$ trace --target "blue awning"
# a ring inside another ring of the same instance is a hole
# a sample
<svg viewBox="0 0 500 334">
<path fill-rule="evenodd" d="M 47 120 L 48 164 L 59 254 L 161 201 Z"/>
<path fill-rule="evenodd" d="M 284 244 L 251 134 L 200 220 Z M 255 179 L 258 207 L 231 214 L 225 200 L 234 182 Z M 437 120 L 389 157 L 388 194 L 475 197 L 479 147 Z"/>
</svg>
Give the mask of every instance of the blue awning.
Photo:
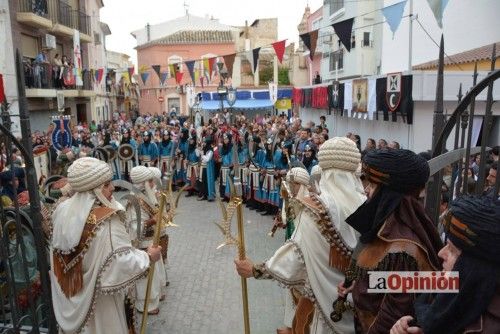
<svg viewBox="0 0 500 334">
<path fill-rule="evenodd" d="M 261 100 L 249 99 L 247 100 L 236 100 L 235 104 L 233 105 L 232 109 L 237 110 L 268 110 L 273 108 L 273 104 L 271 100 Z M 213 101 L 202 101 L 200 105 L 202 110 L 211 111 L 216 111 L 220 109 L 220 101 L 211 100 Z M 224 99 L 224 108 L 230 108 L 229 104 Z"/>
</svg>

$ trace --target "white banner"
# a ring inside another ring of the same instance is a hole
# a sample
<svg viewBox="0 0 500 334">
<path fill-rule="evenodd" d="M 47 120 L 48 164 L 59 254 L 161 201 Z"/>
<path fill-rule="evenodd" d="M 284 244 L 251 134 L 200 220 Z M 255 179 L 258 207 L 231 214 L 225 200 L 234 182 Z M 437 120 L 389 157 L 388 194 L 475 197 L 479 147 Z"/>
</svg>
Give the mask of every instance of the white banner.
<svg viewBox="0 0 500 334">
<path fill-rule="evenodd" d="M 74 31 L 74 35 L 73 39 L 74 43 L 74 64 L 75 74 L 76 86 L 83 86 L 82 73 L 82 61 L 80 44 L 80 40 L 79 31 L 75 29 Z"/>
<path fill-rule="evenodd" d="M 270 82 L 269 85 L 269 92 L 270 100 L 271 100 L 273 104 L 275 104 L 278 98 L 278 84 L 273 82 Z"/>
<path fill-rule="evenodd" d="M 186 95 L 188 104 L 191 109 L 194 105 L 196 101 L 196 95 L 194 86 L 189 85 L 187 86 L 186 87 Z"/>
</svg>

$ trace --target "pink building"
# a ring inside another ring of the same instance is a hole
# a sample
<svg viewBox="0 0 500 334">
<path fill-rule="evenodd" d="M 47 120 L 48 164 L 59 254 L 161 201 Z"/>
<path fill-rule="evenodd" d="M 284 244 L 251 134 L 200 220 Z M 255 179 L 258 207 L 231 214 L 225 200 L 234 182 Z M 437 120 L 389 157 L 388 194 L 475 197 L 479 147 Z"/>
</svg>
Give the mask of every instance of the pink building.
<svg viewBox="0 0 500 334">
<path fill-rule="evenodd" d="M 208 83 L 204 73 L 208 72 L 201 60 L 207 58 L 217 57 L 216 62 L 223 62 L 222 56 L 236 52 L 236 41 L 238 29 L 230 26 L 224 25 L 213 19 L 197 17 L 189 15 L 156 25 L 148 25 L 143 29 L 131 33 L 137 40 L 137 47 L 138 71 L 149 71 L 149 77 L 144 85 L 140 80 L 140 91 L 139 108 L 141 113 L 158 114 L 171 111 L 174 107 L 178 115 L 190 115 L 185 92 L 185 85 L 192 84 L 192 79 L 184 62 L 190 60 L 196 60 L 195 69 L 197 76 L 195 87 L 196 92 L 215 90 L 220 81 L 215 69 L 218 65 L 214 64 L 212 80 Z M 160 65 L 160 72 L 170 72 L 169 64 L 182 64 L 178 71 L 182 73 L 182 79 L 179 83 L 170 75 L 161 86 L 159 75 L 153 70 L 152 65 Z M 203 77 L 203 88 L 199 77 Z"/>
<path fill-rule="evenodd" d="M 314 56 L 312 62 L 309 56 L 308 58 L 309 68 L 309 72 L 310 84 L 315 84 L 316 73 L 321 74 L 322 45 L 322 38 L 318 35 L 317 45 Z M 315 30 L 323 27 L 322 25 L 323 19 L 322 21 L 323 15 L 323 7 L 321 7 L 307 17 L 307 31 Z"/>
</svg>

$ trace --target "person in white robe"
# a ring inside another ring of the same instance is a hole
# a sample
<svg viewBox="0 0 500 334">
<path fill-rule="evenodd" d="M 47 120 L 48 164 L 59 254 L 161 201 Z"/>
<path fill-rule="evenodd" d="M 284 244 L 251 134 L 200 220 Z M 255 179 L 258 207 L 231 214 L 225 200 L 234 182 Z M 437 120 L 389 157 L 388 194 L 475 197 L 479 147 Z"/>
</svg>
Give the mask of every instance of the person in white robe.
<svg viewBox="0 0 500 334">
<path fill-rule="evenodd" d="M 132 183 L 145 194 L 145 198 L 138 198 L 141 212 L 140 215 L 142 221 L 138 222 L 134 206 L 127 206 L 127 218 L 130 228 L 129 227 L 130 237 L 139 249 L 145 249 L 153 244 L 154 224 L 156 223 L 155 216 L 157 212 L 158 201 L 156 195 L 155 174 L 149 167 L 143 166 L 137 166 L 132 168 L 130 175 Z M 160 301 L 164 299 L 166 284 L 166 274 L 163 259 L 156 263 L 148 306 L 148 314 L 158 314 Z M 136 283 L 135 306 L 139 312 L 143 312 L 148 278 L 142 278 Z M 138 235 L 139 228 L 141 233 Z"/>
<path fill-rule="evenodd" d="M 134 325 L 132 316 L 126 306 L 126 292 L 135 285 L 137 280 L 147 275 L 150 263 L 160 259 L 161 247 L 150 247 L 145 251 L 136 249 L 132 245 L 124 223 L 125 209 L 113 198 L 112 171 L 106 163 L 95 158 L 85 157 L 76 160 L 68 169 L 68 181 L 75 194 L 57 206 L 52 214 L 53 230 L 50 250 L 51 260 L 51 287 L 53 307 L 60 333 L 127 333 Z"/>
<path fill-rule="evenodd" d="M 336 137 L 325 142 L 321 147 L 318 154 L 319 164 L 323 172 L 319 185 L 320 195 L 312 193 L 302 199 L 303 209 L 296 213 L 295 231 L 290 240 L 276 251 L 274 255 L 264 263 L 254 265 L 251 259 L 235 260 L 236 268 L 241 277 L 264 279 L 272 279 L 285 286 L 299 291 L 301 295 L 297 305 L 292 327 L 294 333 L 307 333 L 316 334 L 339 333 L 345 334 L 354 333 L 354 321 L 352 312 L 345 312 L 341 321 L 333 322 L 329 316 L 332 310 L 332 303 L 337 297 L 337 285 L 344 280 L 344 272 L 350 264 L 350 257 L 358 239 L 357 232 L 345 223 L 345 219 L 359 207 L 366 199 L 361 182 L 355 173 L 360 163 L 360 154 L 354 142 L 342 137 Z"/>
</svg>

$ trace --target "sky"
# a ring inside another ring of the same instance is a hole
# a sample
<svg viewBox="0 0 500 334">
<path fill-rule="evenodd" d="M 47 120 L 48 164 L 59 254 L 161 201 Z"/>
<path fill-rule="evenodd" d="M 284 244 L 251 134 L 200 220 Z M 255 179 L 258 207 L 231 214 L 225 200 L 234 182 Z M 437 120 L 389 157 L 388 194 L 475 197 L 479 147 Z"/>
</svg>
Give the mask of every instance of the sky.
<svg viewBox="0 0 500 334">
<path fill-rule="evenodd" d="M 101 10 L 100 15 L 101 21 L 108 24 L 112 34 L 106 38 L 106 46 L 108 50 L 125 53 L 131 56 L 131 60 L 136 64 L 136 40 L 131 36 L 131 32 L 145 27 L 147 23 L 156 24 L 174 19 L 185 15 L 184 2 L 188 5 L 188 10 L 190 14 L 203 17 L 207 15 L 219 19 L 220 23 L 229 25 L 244 26 L 246 20 L 251 24 L 255 19 L 270 18 L 278 18 L 278 40 L 286 39 L 290 42 L 298 42 L 297 26 L 300 22 L 306 5 L 309 4 L 312 12 L 319 8 L 324 0 L 196 0 L 104 0 L 104 6 Z"/>
</svg>

